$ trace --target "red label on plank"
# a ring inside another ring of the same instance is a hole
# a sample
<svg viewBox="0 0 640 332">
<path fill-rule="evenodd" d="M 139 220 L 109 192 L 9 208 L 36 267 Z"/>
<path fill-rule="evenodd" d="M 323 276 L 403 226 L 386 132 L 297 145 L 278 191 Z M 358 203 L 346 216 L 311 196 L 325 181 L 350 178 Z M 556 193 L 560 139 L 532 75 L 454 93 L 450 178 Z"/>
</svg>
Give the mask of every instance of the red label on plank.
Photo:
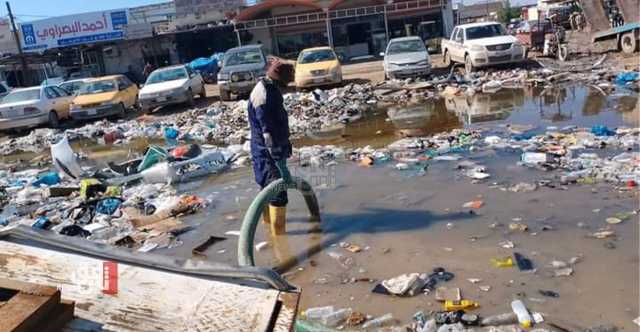
<svg viewBox="0 0 640 332">
<path fill-rule="evenodd" d="M 104 261 L 103 264 L 103 286 L 102 293 L 110 295 L 116 295 L 118 292 L 118 267 L 117 262 Z"/>
</svg>

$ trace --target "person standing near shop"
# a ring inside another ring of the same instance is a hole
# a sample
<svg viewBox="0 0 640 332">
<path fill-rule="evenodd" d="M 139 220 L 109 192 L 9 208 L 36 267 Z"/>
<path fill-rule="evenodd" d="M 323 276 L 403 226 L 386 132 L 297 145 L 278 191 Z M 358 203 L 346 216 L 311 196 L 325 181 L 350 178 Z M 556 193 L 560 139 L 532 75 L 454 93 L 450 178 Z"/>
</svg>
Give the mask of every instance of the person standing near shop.
<svg viewBox="0 0 640 332">
<path fill-rule="evenodd" d="M 294 80 L 295 71 L 293 65 L 277 61 L 270 62 L 265 78 L 260 80 L 251 92 L 248 105 L 248 119 L 251 130 L 251 152 L 254 174 L 256 183 L 262 188 L 282 177 L 276 166 L 277 161 L 285 160 L 292 155 L 292 147 L 289 137 L 289 130 L 288 115 L 284 107 L 283 89 Z M 287 192 L 283 191 L 269 202 L 269 207 L 264 211 L 263 222 L 271 224 L 271 234 L 276 235 L 285 233 L 286 211 L 288 201 Z"/>
</svg>

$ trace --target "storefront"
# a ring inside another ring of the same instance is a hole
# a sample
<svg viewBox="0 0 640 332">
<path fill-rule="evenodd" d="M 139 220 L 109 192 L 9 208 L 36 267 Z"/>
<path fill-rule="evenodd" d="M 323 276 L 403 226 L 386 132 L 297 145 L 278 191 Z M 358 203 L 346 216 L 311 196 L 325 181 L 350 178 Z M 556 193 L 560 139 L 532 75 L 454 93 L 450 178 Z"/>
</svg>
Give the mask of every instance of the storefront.
<svg viewBox="0 0 640 332">
<path fill-rule="evenodd" d="M 322 1 L 300 0 L 267 0 L 255 6 L 250 7 L 240 12 L 235 23 L 236 30 L 242 37 L 242 43 L 250 44 L 257 43 L 263 44 L 268 52 L 290 58 L 295 57 L 300 50 L 308 47 L 326 45 L 333 46 L 337 52 L 350 59 L 374 56 L 383 51 L 390 38 L 412 35 L 418 35 L 425 40 L 441 37 L 449 33 L 453 27 L 451 0 L 358 0 L 348 1 L 344 0 Z"/>
</svg>

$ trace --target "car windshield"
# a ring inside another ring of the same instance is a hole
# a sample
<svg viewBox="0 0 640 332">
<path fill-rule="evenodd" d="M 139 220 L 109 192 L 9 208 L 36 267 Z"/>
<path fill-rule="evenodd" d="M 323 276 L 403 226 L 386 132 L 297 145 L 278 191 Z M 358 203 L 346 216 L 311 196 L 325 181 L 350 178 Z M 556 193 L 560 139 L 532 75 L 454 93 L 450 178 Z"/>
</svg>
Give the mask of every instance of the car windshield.
<svg viewBox="0 0 640 332">
<path fill-rule="evenodd" d="M 2 103 L 11 103 L 27 101 L 34 100 L 40 100 L 40 89 L 31 89 L 29 90 L 22 90 L 14 91 L 10 93 L 2 99 Z"/>
<path fill-rule="evenodd" d="M 154 84 L 159 83 L 176 80 L 185 79 L 187 78 L 187 71 L 183 68 L 174 68 L 176 69 L 163 70 L 155 71 L 150 75 L 145 84 Z"/>
<path fill-rule="evenodd" d="M 252 49 L 252 50 L 233 52 L 226 55 L 223 62 L 223 66 L 230 66 L 246 64 L 258 64 L 264 62 L 261 51 L 258 49 Z"/>
<path fill-rule="evenodd" d="M 314 63 L 328 61 L 332 61 L 336 59 L 336 57 L 333 51 L 329 49 L 324 49 L 322 50 L 317 50 L 302 52 L 299 57 L 298 63 L 303 64 Z"/>
<path fill-rule="evenodd" d="M 116 82 L 112 80 L 105 80 L 92 82 L 87 83 L 80 88 L 78 92 L 79 95 L 83 95 L 98 94 L 107 92 L 111 92 L 116 90 Z"/>
<path fill-rule="evenodd" d="M 466 39 L 469 40 L 493 37 L 506 35 L 506 33 L 501 25 L 497 24 L 492 24 L 494 25 L 489 25 L 473 27 L 466 29 Z"/>
<path fill-rule="evenodd" d="M 71 93 L 74 93 L 80 90 L 84 83 L 82 82 L 67 82 L 69 83 L 64 83 L 59 85 L 59 87 Z"/>
<path fill-rule="evenodd" d="M 387 53 L 390 54 L 396 54 L 416 52 L 427 52 L 424 43 L 420 40 L 408 40 L 406 41 L 402 41 L 394 42 L 389 45 Z"/>
</svg>

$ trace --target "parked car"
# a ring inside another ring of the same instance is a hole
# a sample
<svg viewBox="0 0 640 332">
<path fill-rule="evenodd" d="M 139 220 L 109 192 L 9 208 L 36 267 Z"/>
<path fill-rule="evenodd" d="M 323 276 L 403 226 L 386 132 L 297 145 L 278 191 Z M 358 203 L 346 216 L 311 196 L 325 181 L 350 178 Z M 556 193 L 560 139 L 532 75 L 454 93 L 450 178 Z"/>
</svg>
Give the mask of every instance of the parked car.
<svg viewBox="0 0 640 332">
<path fill-rule="evenodd" d="M 139 93 L 139 100 L 141 109 L 145 112 L 157 107 L 174 104 L 186 103 L 191 106 L 194 104 L 194 96 L 198 95 L 203 98 L 206 98 L 206 88 L 202 77 L 188 66 L 184 65 L 178 65 L 155 70 L 151 73 Z"/>
<path fill-rule="evenodd" d="M 295 83 L 297 88 L 305 88 L 315 86 L 338 84 L 342 83 L 342 71 L 340 61 L 331 47 L 316 47 L 302 50 L 297 59 L 295 70 Z"/>
<path fill-rule="evenodd" d="M 218 84 L 220 92 L 220 98 L 225 101 L 231 100 L 231 94 L 241 95 L 250 93 L 259 80 L 266 75 L 267 59 L 260 45 L 249 45 L 230 49 L 225 54 L 223 58 L 222 66 L 218 75 Z"/>
<path fill-rule="evenodd" d="M 78 91 L 70 106 L 70 111 L 71 117 L 75 120 L 83 120 L 101 118 L 112 116 L 120 116 L 124 117 L 128 109 L 137 107 L 137 103 L 138 87 L 123 75 L 113 75 L 88 80 Z"/>
<path fill-rule="evenodd" d="M 443 40 L 441 47 L 446 65 L 455 62 L 465 63 L 465 69 L 469 72 L 473 71 L 475 68 L 499 64 L 519 62 L 523 61 L 525 58 L 526 49 L 514 36 L 508 35 L 502 25 L 497 22 L 483 22 L 456 26 L 453 31 L 449 40 Z"/>
<path fill-rule="evenodd" d="M 88 80 L 89 79 L 75 79 L 77 80 L 72 80 L 66 81 L 58 85 L 61 89 L 62 88 L 73 95 L 75 95 L 80 89 Z"/>
<path fill-rule="evenodd" d="M 7 83 L 3 81 L 1 82 L 0 83 L 0 99 L 4 98 L 11 90 L 11 88 L 6 84 Z"/>
<path fill-rule="evenodd" d="M 39 86 L 37 87 L 14 89 L 0 101 L 0 130 L 35 127 L 42 124 L 46 124 L 50 127 L 55 128 L 59 126 L 60 119 L 69 118 L 69 106 L 73 97 L 66 91 L 56 86 Z"/>
<path fill-rule="evenodd" d="M 391 39 L 384 53 L 380 54 L 385 57 L 383 63 L 385 78 L 391 79 L 421 76 L 428 76 L 431 72 L 430 57 L 424 42 L 416 35 L 411 37 L 404 37 Z"/>
</svg>

